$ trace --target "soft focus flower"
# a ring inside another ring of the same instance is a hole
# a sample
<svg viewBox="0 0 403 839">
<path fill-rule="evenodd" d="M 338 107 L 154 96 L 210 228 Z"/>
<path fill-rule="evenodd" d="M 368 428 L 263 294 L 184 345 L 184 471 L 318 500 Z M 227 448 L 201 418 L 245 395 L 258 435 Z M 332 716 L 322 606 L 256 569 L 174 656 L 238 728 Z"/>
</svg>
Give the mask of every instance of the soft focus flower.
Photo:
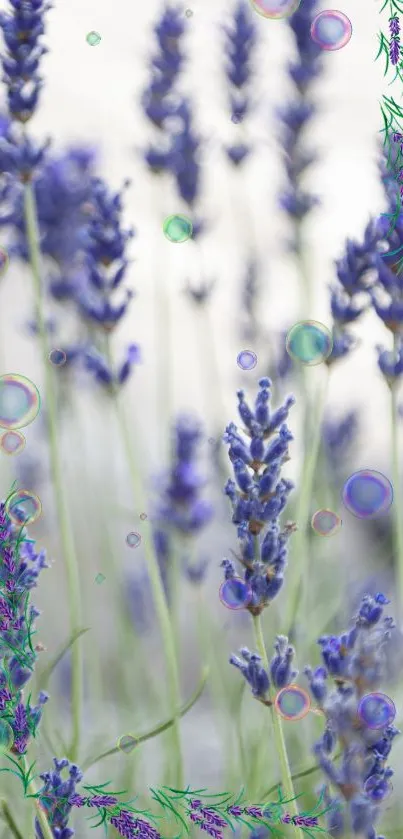
<svg viewBox="0 0 403 839">
<path fill-rule="evenodd" d="M 281 134 L 281 141 L 287 178 L 287 183 L 280 196 L 280 205 L 294 223 L 301 222 L 314 206 L 319 203 L 318 198 L 305 191 L 302 185 L 302 179 L 308 169 L 317 158 L 317 154 L 304 150 L 304 132 L 317 111 L 312 99 L 311 86 L 321 72 L 323 63 L 323 54 L 321 48 L 312 40 L 310 32 L 312 23 L 318 8 L 318 0 L 304 0 L 296 12 L 286 20 L 294 36 L 297 52 L 295 60 L 289 63 L 288 70 L 294 89 L 289 101 L 286 105 L 278 110 L 278 117 L 282 127 Z M 295 236 L 292 247 L 297 250 L 299 245 Z"/>
<path fill-rule="evenodd" d="M 200 149 L 201 141 L 194 130 L 193 123 L 194 117 L 189 99 L 183 99 L 175 110 L 175 120 L 178 124 L 178 129 L 171 133 L 169 156 L 169 170 L 174 174 L 179 194 L 193 212 L 197 200 L 199 196 L 201 172 L 200 161 Z M 192 238 L 195 238 L 200 229 L 200 222 L 197 226 L 193 225 Z"/>
<path fill-rule="evenodd" d="M 56 839 L 69 839 L 75 835 L 75 831 L 67 826 L 73 805 L 76 804 L 76 785 L 82 780 L 83 775 L 79 768 L 66 759 L 58 760 L 54 758 L 54 770 L 40 775 L 44 783 L 40 791 L 40 805 L 47 815 L 48 822 Z M 38 819 L 35 820 L 35 827 L 37 839 L 44 839 Z M 63 780 L 62 771 L 68 768 L 68 780 Z"/>
<path fill-rule="evenodd" d="M 234 123 L 244 123 L 252 108 L 252 104 L 250 91 L 253 72 L 251 60 L 257 40 L 257 28 L 250 10 L 248 6 L 243 0 L 239 0 L 234 10 L 232 23 L 232 27 L 222 26 L 226 36 L 224 49 L 227 57 L 226 74 L 229 87 L 229 96 L 231 112 L 231 118 Z M 227 154 L 232 163 L 239 165 L 249 156 L 251 149 L 250 145 L 245 143 L 237 143 L 226 149 Z"/>
<path fill-rule="evenodd" d="M 359 834 L 376 839 L 375 827 L 381 807 L 382 794 L 377 801 L 368 791 L 368 783 L 386 789 L 386 783 L 393 773 L 385 764 L 398 730 L 391 723 L 375 729 L 369 726 L 358 712 L 358 706 L 362 697 L 380 689 L 384 675 L 385 653 L 394 625 L 392 618 L 383 616 L 384 608 L 389 602 L 383 594 L 379 593 L 374 596 L 368 595 L 364 596 L 351 628 L 339 636 L 324 636 L 319 639 L 323 664 L 314 670 L 309 667 L 305 668 L 312 695 L 325 715 L 326 725 L 321 739 L 315 744 L 314 753 L 319 766 L 329 782 L 338 790 L 337 803 L 344 801 L 343 813 L 336 816 L 331 810 L 328 815 L 328 830 L 333 837 L 344 836 L 347 824 L 354 835 Z M 337 763 L 334 755 L 341 748 L 343 754 Z M 329 683 L 333 679 L 334 687 Z"/>
<path fill-rule="evenodd" d="M 6 511 L 6 506 L 3 501 L 0 505 L 0 626 L 0 718 L 10 725 L 14 736 L 12 751 L 15 755 L 25 754 L 30 738 L 34 737 L 42 715 L 42 708 L 48 698 L 45 693 L 40 693 L 37 706 L 31 706 L 30 697 L 24 702 L 22 690 L 32 676 L 37 658 L 37 654 L 31 643 L 35 619 L 41 614 L 29 601 L 32 588 L 36 587 L 38 578 L 42 570 L 47 567 L 44 551 L 36 554 L 34 540 L 28 540 L 26 530 L 14 526 Z"/>
<path fill-rule="evenodd" d="M 236 425 L 232 423 L 227 427 L 224 439 L 229 445 L 229 457 L 233 467 L 235 480 L 228 480 L 224 491 L 231 501 L 233 512 L 232 521 L 236 525 L 241 555 L 239 559 L 244 570 L 244 579 L 251 591 L 251 600 L 246 608 L 254 615 L 258 615 L 276 596 L 282 587 L 287 560 L 287 542 L 295 526 L 287 523 L 281 530 L 280 518 L 294 484 L 281 476 L 282 465 L 288 458 L 288 447 L 293 437 L 285 423 L 290 409 L 296 400 L 290 395 L 281 407 L 274 411 L 270 411 L 271 383 L 267 377 L 259 380 L 259 388 L 253 412 L 246 402 L 244 392 L 238 391 L 238 409 L 244 428 L 245 438 L 239 433 Z M 225 559 L 222 564 L 225 570 L 225 579 L 235 577 L 235 566 L 231 560 Z"/>
<path fill-rule="evenodd" d="M 9 12 L 0 12 L 0 27 L 2 31 L 6 52 L 1 55 L 0 59 L 3 72 L 3 81 L 6 86 L 9 112 L 14 120 L 25 123 L 31 118 L 37 107 L 42 81 L 39 73 L 39 69 L 42 57 L 47 51 L 40 43 L 40 39 L 45 30 L 44 24 L 45 14 L 51 6 L 41 0 L 9 0 Z"/>
<path fill-rule="evenodd" d="M 175 83 L 183 65 L 184 57 L 181 51 L 181 40 L 186 28 L 186 22 L 182 10 L 167 5 L 160 20 L 154 29 L 160 51 L 151 58 L 152 77 L 149 85 L 142 95 L 142 104 L 145 114 L 156 127 L 162 128 L 167 117 L 172 116 L 173 108 L 170 98 L 174 91 Z"/>
<path fill-rule="evenodd" d="M 352 450 L 357 441 L 359 426 L 357 411 L 353 410 L 348 412 L 340 419 L 335 419 L 330 415 L 325 417 L 322 428 L 322 434 L 323 446 L 326 459 L 330 474 L 337 479 L 340 475 L 343 468 L 347 463 L 351 465 Z"/>
</svg>

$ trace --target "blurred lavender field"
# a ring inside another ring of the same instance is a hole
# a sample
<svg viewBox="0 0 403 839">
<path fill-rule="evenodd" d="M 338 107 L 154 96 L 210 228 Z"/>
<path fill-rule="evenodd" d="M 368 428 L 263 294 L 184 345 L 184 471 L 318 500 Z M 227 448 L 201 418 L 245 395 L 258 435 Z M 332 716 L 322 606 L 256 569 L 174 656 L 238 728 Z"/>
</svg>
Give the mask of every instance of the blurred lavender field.
<svg viewBox="0 0 403 839">
<path fill-rule="evenodd" d="M 345 49 L 324 55 L 309 39 L 311 19 L 326 6 L 307 0 L 289 21 L 265 21 L 247 4 L 191 0 L 184 7 L 142 3 L 68 2 L 45 12 L 40 2 L 26 2 L 46 27 L 30 38 L 50 51 L 22 70 L 10 60 L 19 48 L 4 17 L 22 4 L 0 1 L 0 25 L 6 36 L 0 109 L 1 245 L 10 253 L 10 265 L 0 280 L 0 372 L 26 375 L 41 390 L 42 408 L 36 420 L 23 431 L 27 442 L 23 453 L 0 459 L 0 498 L 6 498 L 13 482 L 41 497 L 44 513 L 28 530 L 49 560 L 32 600 L 42 612 L 35 627 L 46 650 L 39 652 L 30 686 L 33 698 L 44 688 L 51 695 L 29 757 L 50 772 L 54 756 L 78 763 L 90 784 L 110 783 L 150 807 L 149 787 L 163 783 L 236 792 L 244 785 L 247 800 L 258 804 L 286 775 L 278 748 L 280 734 L 265 705 L 273 690 L 294 681 L 312 692 L 314 706 L 326 700 L 322 673 L 303 672 L 325 663 L 329 677 L 342 678 L 350 664 L 360 685 L 393 696 L 398 730 L 402 697 L 401 613 L 403 589 L 403 543 L 399 516 L 401 480 L 399 381 L 403 372 L 401 289 L 393 260 L 381 257 L 386 248 L 380 216 L 396 199 L 382 177 L 379 98 L 386 89 L 375 58 L 380 6 L 351 0 L 342 7 L 353 23 L 353 37 Z M 323 835 L 375 839 L 403 836 L 400 790 L 403 743 L 396 736 L 390 761 L 394 791 L 378 810 L 362 791 L 370 775 L 388 780 L 386 761 L 395 731 L 384 733 L 384 741 L 345 734 L 348 692 L 329 693 L 326 717 L 312 714 L 282 726 L 295 791 L 310 809 L 326 783 L 326 801 L 339 800 L 346 818 L 322 819 Z M 368 468 L 383 472 L 393 483 L 396 501 L 387 515 L 371 521 L 356 519 L 341 506 L 342 485 L 354 471 Z M 327 363 L 302 369 L 285 352 L 285 335 L 294 322 L 309 317 L 333 330 L 333 351 Z M 13 777 L 2 774 L 1 796 L 14 816 L 0 835 L 45 838 Z M 225 609 L 217 594 L 232 566 L 253 579 L 254 611 Z M 198 694 L 197 700 L 169 730 L 141 742 L 128 755 L 114 747 L 123 734 L 141 738 Z M 324 540 L 309 527 L 312 514 L 321 507 L 334 509 L 344 522 L 337 535 Z M 163 236 L 164 218 L 180 213 L 193 220 L 193 238 L 178 246 Z M 93 835 L 79 808 L 52 825 L 55 839 Z M 288 636 L 271 665 L 269 688 L 255 659 L 229 657 L 245 647 L 262 655 L 262 636 L 270 660 L 277 636 Z M 40 283 L 32 283 L 32 228 L 28 194 L 36 199 L 41 248 Z M 397 621 L 378 676 L 385 637 L 376 634 L 383 607 Z M 256 368 L 241 371 L 236 358 L 244 348 L 257 354 Z M 44 349 L 62 348 L 68 357 L 63 367 L 51 366 Z M 34 166 L 32 148 L 23 155 L 24 131 L 39 148 L 52 139 Z M 232 423 L 249 432 L 250 449 L 242 447 Z M 54 656 L 82 630 L 86 629 L 53 668 Z M 280 431 L 278 451 L 267 452 L 268 436 Z M 270 398 L 270 411 L 286 406 L 276 422 L 265 413 Z M 358 613 L 357 635 L 342 636 Z M 259 393 L 256 415 L 250 418 L 241 390 L 252 408 Z M 102 38 L 92 47 L 85 38 L 94 29 Z M 135 548 L 125 541 L 131 532 L 141 537 Z M 120 832 L 107 826 L 107 836 L 147 834 Z M 401 219 L 392 244 L 402 245 Z M 262 489 L 269 469 L 274 485 Z M 302 834 L 284 824 L 283 835 Z"/>
</svg>

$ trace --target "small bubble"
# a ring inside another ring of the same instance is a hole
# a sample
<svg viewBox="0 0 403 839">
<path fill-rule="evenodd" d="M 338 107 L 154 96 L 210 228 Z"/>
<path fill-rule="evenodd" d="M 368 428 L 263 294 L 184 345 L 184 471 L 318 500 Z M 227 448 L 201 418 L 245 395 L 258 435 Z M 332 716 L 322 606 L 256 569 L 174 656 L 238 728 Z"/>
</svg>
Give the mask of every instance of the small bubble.
<svg viewBox="0 0 403 839">
<path fill-rule="evenodd" d="M 12 522 L 18 526 L 27 526 L 35 522 L 40 516 L 42 512 L 42 505 L 40 500 L 33 492 L 24 490 L 18 490 L 9 497 L 6 503 L 6 512 Z"/>
<path fill-rule="evenodd" d="M 145 513 L 141 513 L 140 515 L 140 519 L 143 520 L 147 519 L 147 514 Z"/>
<path fill-rule="evenodd" d="M 276 696 L 274 705 L 281 717 L 289 721 L 295 721 L 304 718 L 309 712 L 311 708 L 311 703 L 310 698 L 307 692 L 297 685 L 289 685 L 278 692 Z"/>
<path fill-rule="evenodd" d="M 291 358 L 307 366 L 314 366 L 323 362 L 330 356 L 333 346 L 333 340 L 331 332 L 322 324 L 312 320 L 297 322 L 289 331 L 286 338 L 286 349 Z"/>
<path fill-rule="evenodd" d="M 316 15 L 311 26 L 311 39 L 324 50 L 329 51 L 334 51 L 343 48 L 350 41 L 352 34 L 352 26 L 351 22 L 347 16 L 341 12 L 333 10 L 326 10 Z"/>
<path fill-rule="evenodd" d="M 30 380 L 23 376 L 16 374 L 7 374 L 0 377 L 0 426 L 9 430 L 14 430 L 25 427 L 35 419 L 40 409 L 41 402 L 39 392 L 35 385 Z"/>
<path fill-rule="evenodd" d="M 134 548 L 138 547 L 141 541 L 141 535 L 135 532 L 131 532 L 126 536 L 126 541 L 129 547 Z"/>
<path fill-rule="evenodd" d="M 185 14 L 188 18 L 193 16 L 193 11 L 191 9 L 187 9 L 185 12 Z"/>
<path fill-rule="evenodd" d="M 237 359 L 237 363 L 240 368 L 244 370 L 252 370 L 257 364 L 257 355 L 253 351 L 249 350 L 243 350 L 238 354 Z"/>
<path fill-rule="evenodd" d="M 136 746 L 138 741 L 133 736 L 129 735 L 123 735 L 118 741 L 117 746 L 120 750 L 127 754 L 129 754 Z"/>
<path fill-rule="evenodd" d="M 251 0 L 252 8 L 260 15 L 268 19 L 277 20 L 289 17 L 296 12 L 300 5 L 301 0 Z"/>
<path fill-rule="evenodd" d="M 375 775 L 369 777 L 364 786 L 364 790 L 366 794 L 372 801 L 377 802 L 383 801 L 390 796 L 393 791 L 393 787 L 389 780 Z"/>
<path fill-rule="evenodd" d="M 375 692 L 366 695 L 361 699 L 357 710 L 358 715 L 368 728 L 377 730 L 386 727 L 392 723 L 396 715 L 396 709 L 392 700 L 386 694 Z"/>
<path fill-rule="evenodd" d="M 9 265 L 9 258 L 6 250 L 2 247 L 0 247 L 0 279 L 5 274 Z"/>
<path fill-rule="evenodd" d="M 101 36 L 98 32 L 94 31 L 90 31 L 86 36 L 86 40 L 87 42 L 90 46 L 94 46 L 98 45 L 101 41 Z"/>
<path fill-rule="evenodd" d="M 49 359 L 51 363 L 55 366 L 61 366 L 65 364 L 67 359 L 67 356 L 63 349 L 56 348 L 51 350 L 49 354 Z"/>
<path fill-rule="evenodd" d="M 12 455 L 18 454 L 24 449 L 26 442 L 24 435 L 18 431 L 8 431 L 3 433 L 0 439 L 0 448 L 5 454 Z"/>
<path fill-rule="evenodd" d="M 163 226 L 163 231 L 166 238 L 173 243 L 182 243 L 191 238 L 193 230 L 192 222 L 189 218 L 183 215 L 178 214 L 167 217 L 164 221 Z"/>
<path fill-rule="evenodd" d="M 330 536 L 335 534 L 340 529 L 342 522 L 341 518 L 331 510 L 325 509 L 321 509 L 314 513 L 311 520 L 311 526 L 316 533 L 322 536 Z"/>
<path fill-rule="evenodd" d="M 101 584 L 106 578 L 102 573 L 98 573 L 95 578 L 95 581 L 97 584 Z"/>
<path fill-rule="evenodd" d="M 14 741 L 14 735 L 13 730 L 9 724 L 6 720 L 0 719 L 0 754 L 4 754 L 10 751 L 13 745 Z"/>
<path fill-rule="evenodd" d="M 235 112 L 236 113 L 233 113 L 231 117 L 231 121 L 236 124 L 240 124 L 238 123 L 242 122 L 242 118 L 240 114 Z"/>
<path fill-rule="evenodd" d="M 382 473 L 372 470 L 360 470 L 349 477 L 344 486 L 342 493 L 342 499 L 344 504 L 348 511 L 358 518 L 372 519 L 387 512 L 391 507 L 393 500 L 393 488 L 390 482 Z"/>
<path fill-rule="evenodd" d="M 234 577 L 224 581 L 220 587 L 219 593 L 219 597 L 224 606 L 232 610 L 243 609 L 249 604 L 252 596 L 252 591 L 249 585 L 240 578 Z"/>
</svg>

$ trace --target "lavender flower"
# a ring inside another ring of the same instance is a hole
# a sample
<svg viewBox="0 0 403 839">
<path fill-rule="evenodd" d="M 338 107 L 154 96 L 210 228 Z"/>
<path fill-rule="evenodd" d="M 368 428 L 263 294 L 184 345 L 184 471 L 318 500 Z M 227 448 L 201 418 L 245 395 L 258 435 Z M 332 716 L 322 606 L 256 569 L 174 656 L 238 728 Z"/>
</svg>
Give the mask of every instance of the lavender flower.
<svg viewBox="0 0 403 839">
<path fill-rule="evenodd" d="M 321 739 L 315 744 L 314 751 L 318 764 L 329 782 L 338 789 L 339 795 L 335 802 L 340 806 L 344 798 L 345 805 L 335 818 L 333 811 L 328 817 L 328 830 L 334 837 L 341 836 L 347 830 L 376 839 L 375 826 L 380 814 L 382 795 L 393 772 L 385 765 L 395 736 L 400 732 L 388 723 L 381 729 L 370 728 L 358 713 L 358 704 L 363 696 L 378 689 L 382 682 L 384 671 L 384 652 L 395 624 L 390 617 L 383 617 L 384 606 L 390 603 L 382 593 L 375 596 L 365 595 L 351 628 L 339 636 L 324 636 L 318 639 L 324 664 L 315 670 L 305 668 L 312 694 L 326 716 L 326 727 Z M 337 765 L 333 756 L 337 747 L 342 748 L 342 757 Z M 378 796 L 368 789 L 369 782 L 380 791 Z M 331 689 L 328 685 L 329 678 L 333 678 L 335 687 Z"/>
<path fill-rule="evenodd" d="M 287 177 L 287 186 L 280 196 L 280 205 L 294 223 L 300 223 L 314 206 L 319 203 L 318 198 L 305 191 L 302 186 L 302 178 L 317 157 L 315 153 L 305 151 L 303 147 L 303 134 L 316 112 L 316 108 L 312 101 L 311 86 L 322 70 L 322 49 L 312 41 L 310 32 L 313 19 L 317 11 L 318 0 L 305 0 L 287 22 L 294 36 L 297 50 L 296 60 L 288 64 L 288 72 L 295 89 L 288 105 L 278 111 L 279 120 L 282 125 L 281 140 Z M 292 245 L 298 251 L 299 245 L 296 233 Z"/>
<path fill-rule="evenodd" d="M 35 736 L 42 714 L 42 709 L 48 698 L 47 694 L 40 693 L 37 705 L 33 707 L 30 702 L 30 698 L 24 703 L 22 689 L 32 676 L 37 658 L 37 650 L 32 647 L 33 624 L 40 613 L 33 605 L 29 605 L 31 589 L 35 587 L 40 573 L 47 566 L 44 552 L 36 553 L 33 541 L 27 539 L 25 530 L 17 529 L 11 521 L 6 511 L 6 506 L 3 501 L 0 505 L 0 637 L 0 718 L 10 726 L 14 737 L 12 751 L 17 756 L 25 754 L 30 739 Z"/>
<path fill-rule="evenodd" d="M 193 124 L 193 113 L 189 99 L 183 99 L 175 110 L 175 117 L 179 124 L 178 130 L 171 133 L 168 161 L 170 170 L 174 176 L 179 194 L 186 203 L 189 209 L 193 214 L 199 196 L 201 171 L 200 162 L 200 151 L 201 141 L 194 131 Z M 200 220 L 194 219 L 193 224 L 192 238 L 196 239 L 205 226 Z"/>
<path fill-rule="evenodd" d="M 288 446 L 293 437 L 285 423 L 290 409 L 295 401 L 293 396 L 288 397 L 280 408 L 273 412 L 269 409 L 271 382 L 267 377 L 259 380 L 259 388 L 253 412 L 247 404 L 243 390 L 238 392 L 238 410 L 245 429 L 246 440 L 239 433 L 236 425 L 232 423 L 227 427 L 224 439 L 229 445 L 229 457 L 233 467 L 235 480 L 228 480 L 224 491 L 231 501 L 233 512 L 232 521 L 236 525 L 241 555 L 239 560 L 244 570 L 244 579 L 251 591 L 251 598 L 247 609 L 254 615 L 259 615 L 278 593 L 283 585 L 287 558 L 287 542 L 296 525 L 288 524 L 281 530 L 279 520 L 293 486 L 290 481 L 281 477 L 281 466 L 288 458 Z M 223 564 L 226 579 L 236 576 L 232 560 L 224 559 Z"/>
<path fill-rule="evenodd" d="M 42 56 L 48 51 L 38 42 L 44 31 L 44 15 L 51 6 L 40 0 L 32 0 L 28 3 L 24 0 L 10 0 L 11 11 L 0 13 L 0 23 L 7 52 L 0 57 L 3 73 L 3 80 L 6 85 L 9 111 L 13 119 L 22 123 L 27 123 L 34 113 L 38 104 L 42 81 L 38 71 Z"/>
<path fill-rule="evenodd" d="M 389 44 L 389 54 L 390 60 L 392 65 L 396 66 L 398 63 L 401 55 L 400 36 L 400 28 L 399 19 L 397 13 L 394 13 L 389 19 L 389 29 L 391 37 Z"/>
<path fill-rule="evenodd" d="M 249 9 L 243 0 L 239 0 L 234 10 L 232 27 L 223 26 L 226 35 L 225 52 L 227 57 L 226 74 L 229 85 L 229 96 L 231 112 L 231 118 L 234 123 L 244 123 L 245 119 L 250 112 L 252 107 L 250 92 L 250 85 L 253 72 L 251 65 L 251 59 L 257 40 L 257 29 Z M 239 165 L 249 156 L 251 149 L 249 144 L 241 142 L 226 148 L 228 157 L 233 164 Z"/>
<path fill-rule="evenodd" d="M 277 636 L 275 647 L 276 651 L 269 665 L 270 674 L 262 667 L 260 655 L 250 652 L 246 647 L 240 650 L 240 657 L 232 654 L 229 662 L 239 669 L 250 686 L 254 697 L 266 705 L 272 704 L 269 698 L 270 684 L 279 690 L 293 683 L 299 672 L 291 667 L 295 652 L 294 648 L 288 644 L 287 636 Z"/>
<path fill-rule="evenodd" d="M 175 532 L 185 537 L 195 536 L 212 520 L 213 508 L 211 504 L 200 497 L 200 493 L 206 482 L 197 469 L 197 452 L 202 439 L 201 429 L 197 421 L 191 416 L 184 415 L 178 418 L 174 430 L 174 458 L 172 466 L 168 474 L 159 480 L 160 495 L 155 512 L 154 542 L 163 578 L 167 584 L 167 571 L 171 555 L 171 535 Z M 202 561 L 194 566 L 187 566 L 188 575 L 191 580 L 199 582 L 203 578 L 207 565 Z"/>
<path fill-rule="evenodd" d="M 53 758 L 55 769 L 51 772 L 46 772 L 39 776 L 45 782 L 40 791 L 40 805 L 46 813 L 49 824 L 56 839 L 69 839 L 75 835 L 75 831 L 68 827 L 72 807 L 78 805 L 78 798 L 76 794 L 76 787 L 83 777 L 82 773 L 76 765 L 72 764 L 66 759 L 60 760 Z M 38 819 L 35 820 L 36 839 L 44 839 Z M 69 780 L 64 780 L 62 776 L 63 770 L 68 768 Z"/>
<path fill-rule="evenodd" d="M 332 418 L 331 416 L 325 417 L 322 430 L 324 452 L 331 475 L 340 476 L 341 468 L 347 463 L 351 461 L 352 448 L 356 442 L 359 428 L 358 416 L 356 411 L 353 410 L 346 413 L 341 420 Z"/>
</svg>

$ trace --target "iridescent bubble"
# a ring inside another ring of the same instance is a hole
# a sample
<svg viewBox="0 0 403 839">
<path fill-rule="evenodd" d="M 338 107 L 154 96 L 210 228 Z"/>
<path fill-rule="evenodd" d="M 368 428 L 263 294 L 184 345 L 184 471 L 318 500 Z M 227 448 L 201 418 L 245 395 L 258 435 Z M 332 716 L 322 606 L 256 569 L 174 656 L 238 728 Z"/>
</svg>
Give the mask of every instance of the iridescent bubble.
<svg viewBox="0 0 403 839">
<path fill-rule="evenodd" d="M 4 754 L 10 751 L 13 745 L 14 741 L 14 735 L 13 730 L 9 724 L 6 720 L 0 719 L 0 754 Z"/>
<path fill-rule="evenodd" d="M 322 509 L 315 512 L 311 520 L 311 525 L 315 532 L 322 536 L 330 536 L 335 534 L 340 529 L 342 522 L 341 518 L 337 514 L 330 510 L 326 509 Z"/>
<path fill-rule="evenodd" d="M 136 532 L 131 532 L 126 536 L 126 541 L 129 547 L 134 548 L 138 547 L 141 541 L 141 535 Z"/>
<path fill-rule="evenodd" d="M 117 746 L 120 750 L 127 754 L 129 754 L 136 746 L 138 741 L 133 736 L 129 735 L 123 735 L 118 741 Z"/>
<path fill-rule="evenodd" d="M 39 411 L 41 402 L 39 392 L 35 385 L 30 380 L 23 376 L 16 374 L 7 374 L 0 377 L 0 427 L 10 430 L 15 430 L 29 425 L 36 417 Z"/>
<path fill-rule="evenodd" d="M 193 226 L 191 221 L 187 216 L 176 214 L 168 217 L 164 220 L 163 227 L 163 231 L 166 238 L 173 243 L 182 243 L 191 238 L 193 230 Z"/>
<path fill-rule="evenodd" d="M 372 519 L 384 514 L 389 510 L 393 501 L 393 488 L 390 482 L 382 473 L 372 470 L 360 470 L 349 477 L 344 486 L 342 493 L 342 499 L 345 506 L 353 515 L 359 518 Z"/>
<path fill-rule="evenodd" d="M 192 16 L 193 16 L 193 11 L 191 9 L 187 9 L 185 12 L 185 14 L 188 18 Z"/>
<path fill-rule="evenodd" d="M 307 366 L 314 366 L 322 363 L 330 356 L 333 346 L 333 340 L 331 332 L 324 325 L 319 322 L 311 320 L 307 320 L 296 323 L 289 331 L 286 338 L 286 349 L 289 355 L 295 360 Z"/>
<path fill-rule="evenodd" d="M 332 10 L 326 10 L 315 16 L 311 26 L 311 36 L 314 42 L 320 46 L 323 50 L 332 51 L 338 50 L 345 46 L 351 38 L 352 34 L 352 24 L 348 17 L 340 11 Z"/>
<path fill-rule="evenodd" d="M 24 435 L 18 431 L 8 431 L 3 433 L 0 439 L 0 447 L 3 453 L 10 455 L 18 454 L 24 449 L 26 442 Z"/>
<path fill-rule="evenodd" d="M 240 368 L 244 370 L 250 370 L 257 366 L 257 355 L 253 351 L 249 350 L 243 350 L 238 354 L 237 359 L 237 363 Z"/>
<path fill-rule="evenodd" d="M 391 724 L 396 715 L 396 709 L 392 700 L 386 694 L 375 692 L 366 695 L 361 699 L 357 711 L 358 715 L 367 727 L 371 729 L 381 729 Z"/>
<path fill-rule="evenodd" d="M 234 577 L 224 581 L 220 587 L 219 593 L 219 597 L 224 606 L 232 610 L 243 609 L 249 604 L 252 596 L 252 591 L 249 585 L 243 580 L 237 577 Z"/>
<path fill-rule="evenodd" d="M 392 794 L 393 788 L 391 782 L 386 778 L 381 778 L 378 776 L 374 775 L 367 780 L 364 786 L 364 790 L 366 794 L 372 801 L 377 802 L 383 801 Z"/>
<path fill-rule="evenodd" d="M 252 8 L 259 14 L 268 19 L 277 20 L 289 17 L 296 12 L 300 5 L 301 0 L 251 0 Z"/>
<path fill-rule="evenodd" d="M 19 526 L 26 526 L 35 522 L 40 516 L 42 512 L 42 505 L 40 500 L 33 492 L 24 490 L 19 490 L 11 494 L 6 503 L 6 512 L 13 523 Z"/>
<path fill-rule="evenodd" d="M 140 515 L 140 519 L 143 520 L 147 519 L 147 514 L 145 513 L 141 513 Z"/>
<path fill-rule="evenodd" d="M 293 721 L 300 720 L 308 714 L 311 708 L 311 701 L 307 692 L 297 685 L 293 684 L 282 689 L 277 693 L 274 704 L 277 711 L 284 719 Z"/>
<path fill-rule="evenodd" d="M 95 582 L 98 584 L 102 584 L 102 583 L 106 578 L 102 573 L 98 573 L 95 578 Z"/>
<path fill-rule="evenodd" d="M 65 364 L 67 359 L 66 353 L 61 348 L 56 348 L 51 350 L 49 354 L 49 359 L 51 363 L 55 366 L 61 366 Z"/>
<path fill-rule="evenodd" d="M 9 258 L 6 250 L 2 247 L 0 247 L 0 277 L 1 277 L 6 273 L 9 263 Z"/>
<path fill-rule="evenodd" d="M 101 36 L 98 32 L 94 31 L 91 31 L 87 34 L 86 39 L 87 43 L 91 46 L 96 46 L 97 44 L 98 46 L 101 41 Z"/>
</svg>

